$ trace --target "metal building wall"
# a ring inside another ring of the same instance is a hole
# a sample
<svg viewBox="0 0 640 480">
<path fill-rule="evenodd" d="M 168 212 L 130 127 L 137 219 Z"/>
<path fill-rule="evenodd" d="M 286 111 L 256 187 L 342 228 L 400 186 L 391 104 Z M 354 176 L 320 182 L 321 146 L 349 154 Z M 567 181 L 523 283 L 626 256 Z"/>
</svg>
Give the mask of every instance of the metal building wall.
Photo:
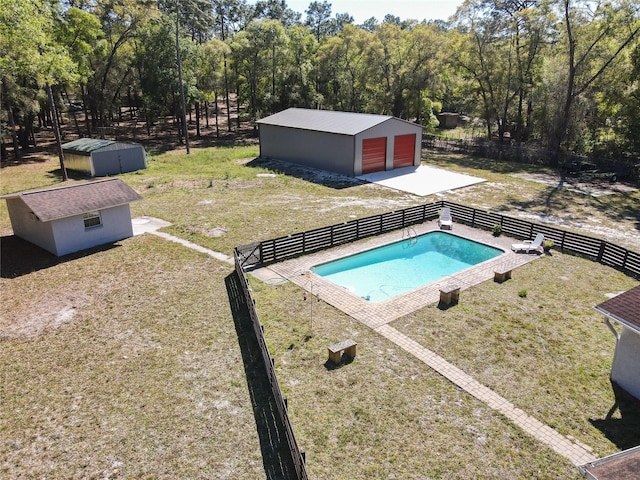
<svg viewBox="0 0 640 480">
<path fill-rule="evenodd" d="M 355 148 L 353 136 L 275 126 L 260 123 L 260 155 L 264 158 L 272 158 L 339 173 L 348 176 L 354 176 L 354 156 Z"/>
<path fill-rule="evenodd" d="M 134 171 L 146 168 L 146 159 L 144 150 L 142 146 L 121 143 L 118 143 L 102 148 L 92 153 L 93 175 L 98 177 L 112 175 Z"/>
<path fill-rule="evenodd" d="M 84 173 L 91 176 L 95 176 L 92 167 L 92 161 L 90 155 L 82 155 L 74 153 L 68 152 L 64 152 L 64 158 L 65 168 Z"/>
</svg>

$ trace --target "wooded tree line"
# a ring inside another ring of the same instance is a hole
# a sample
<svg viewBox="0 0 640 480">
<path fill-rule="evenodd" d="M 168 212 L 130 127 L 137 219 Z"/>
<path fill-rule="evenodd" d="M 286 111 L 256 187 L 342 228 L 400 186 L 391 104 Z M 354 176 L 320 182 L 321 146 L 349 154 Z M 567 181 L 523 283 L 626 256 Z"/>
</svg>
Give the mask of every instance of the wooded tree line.
<svg viewBox="0 0 640 480">
<path fill-rule="evenodd" d="M 0 59 L 3 144 L 13 144 L 16 151 L 29 146 L 35 125 L 50 126 L 53 112 L 45 88 L 50 85 L 59 110 L 85 112 L 75 118 L 79 134 L 95 136 L 127 107 L 149 128 L 160 119 L 172 115 L 180 122 L 180 101 L 176 50 L 178 45 L 187 110 L 196 117 L 196 135 L 200 135 L 200 117 L 212 115 L 217 136 L 222 124 L 228 131 L 239 128 L 240 120 L 253 121 L 291 106 L 395 115 L 434 128 L 439 111 L 459 112 L 480 120 L 486 136 L 510 137 L 519 142 L 536 143 L 556 151 L 637 155 L 640 150 L 640 5 L 634 0 L 466 0 L 449 22 L 404 20 L 389 14 L 379 23 L 374 17 L 357 26 L 348 12 L 333 14 L 330 2 L 312 1 L 305 12 L 293 12 L 283 0 L 156 0 L 0 0 Z M 225 104 L 225 122 L 219 122 L 218 102 Z"/>
</svg>

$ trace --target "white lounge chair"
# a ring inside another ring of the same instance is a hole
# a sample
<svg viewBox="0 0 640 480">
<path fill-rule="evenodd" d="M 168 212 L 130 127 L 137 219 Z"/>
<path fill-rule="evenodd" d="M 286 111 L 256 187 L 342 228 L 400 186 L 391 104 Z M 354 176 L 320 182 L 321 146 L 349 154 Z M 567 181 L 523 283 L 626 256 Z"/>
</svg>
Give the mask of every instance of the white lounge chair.
<svg viewBox="0 0 640 480">
<path fill-rule="evenodd" d="M 542 233 L 538 233 L 533 241 L 529 240 L 526 240 L 522 243 L 512 244 L 512 250 L 516 252 L 525 251 L 523 252 L 529 253 L 533 251 L 543 253 L 543 246 L 544 236 Z"/>
<path fill-rule="evenodd" d="M 438 225 L 442 228 L 447 228 L 452 229 L 452 225 L 453 223 L 451 215 L 450 208 L 448 207 L 443 207 L 441 210 L 440 216 L 438 220 Z"/>
</svg>

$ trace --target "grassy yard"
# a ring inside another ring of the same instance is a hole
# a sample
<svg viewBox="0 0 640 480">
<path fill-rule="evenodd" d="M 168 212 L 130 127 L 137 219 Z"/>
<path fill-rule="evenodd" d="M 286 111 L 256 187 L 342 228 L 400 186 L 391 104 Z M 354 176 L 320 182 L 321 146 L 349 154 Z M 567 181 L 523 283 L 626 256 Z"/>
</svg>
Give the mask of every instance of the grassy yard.
<svg viewBox="0 0 640 480">
<path fill-rule="evenodd" d="M 8 276 L 3 265 L 0 330 L 0 370 L 4 385 L 0 392 L 0 478 L 264 478 L 260 444 L 224 282 L 232 267 L 149 235 L 119 242 L 116 246 L 58 261 L 13 239 L 4 201 L 0 206 L 3 259 L 19 256 L 28 265 Z M 250 280 L 300 444 L 306 451 L 310 478 L 529 478 L 579 478 L 575 468 L 482 404 L 456 388 L 402 350 L 325 303 L 308 298 L 293 284 L 274 286 Z M 602 422 L 615 401 L 608 378 L 615 340 L 590 307 L 639 283 L 615 270 L 556 252 L 515 271 L 513 279 L 501 285 L 488 282 L 466 291 L 460 305 L 445 311 L 430 306 L 394 322 L 392 326 L 450 361 L 533 416 L 593 448 L 599 457 L 616 451 L 622 443 L 635 441 L 640 427 L 615 413 L 609 425 Z M 172 222 L 169 232 L 228 255 L 238 245 L 434 200 L 297 169 L 285 170 L 281 164 L 256 161 L 257 146 L 194 150 L 190 156 L 170 152 L 150 158 L 149 169 L 121 176 L 144 197 L 132 206 L 132 216 L 151 215 Z M 517 215 L 535 215 L 573 229 L 592 232 L 639 251 L 640 195 L 635 191 L 595 197 L 531 180 L 525 175 L 546 173 L 543 169 L 430 152 L 424 156 L 439 166 L 485 178 L 489 182 L 447 194 L 445 199 Z M 1 194 L 54 184 L 58 181 L 55 158 L 2 168 Z M 336 370 L 325 369 L 326 345 L 350 336 L 360 342 L 357 360 Z"/>
<path fill-rule="evenodd" d="M 236 334 L 223 281 L 230 269 L 208 257 L 149 235 L 121 242 L 117 246 L 58 263 L 2 282 L 3 319 L 0 323 L 0 405 L 0 478 L 264 478 L 258 439 Z M 29 248 L 20 251 L 25 261 L 36 263 L 43 253 Z"/>
</svg>

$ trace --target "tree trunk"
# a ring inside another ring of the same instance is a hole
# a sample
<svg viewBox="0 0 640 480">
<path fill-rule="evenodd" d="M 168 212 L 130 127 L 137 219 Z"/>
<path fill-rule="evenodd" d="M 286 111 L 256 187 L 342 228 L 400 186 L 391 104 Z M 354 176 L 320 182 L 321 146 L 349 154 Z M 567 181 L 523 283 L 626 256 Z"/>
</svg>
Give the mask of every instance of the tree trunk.
<svg viewBox="0 0 640 480">
<path fill-rule="evenodd" d="M 21 161 L 21 156 L 20 147 L 18 142 L 18 138 L 15 129 L 15 122 L 13 114 L 13 109 L 11 106 L 7 106 L 9 127 L 11 131 L 12 141 L 13 142 L 14 154 L 16 161 Z"/>
<path fill-rule="evenodd" d="M 56 140 L 56 144 L 60 163 L 60 167 L 62 174 L 63 181 L 68 181 L 67 171 L 64 162 L 64 155 L 62 149 L 60 134 L 57 121 L 57 114 L 53 96 L 51 88 L 48 82 L 45 84 L 51 111 L 52 109 L 52 117 L 54 120 L 53 129 Z"/>
<path fill-rule="evenodd" d="M 195 106 L 196 126 L 196 134 L 197 138 L 201 138 L 200 121 L 201 114 L 200 109 L 200 102 L 195 102 Z"/>
</svg>

